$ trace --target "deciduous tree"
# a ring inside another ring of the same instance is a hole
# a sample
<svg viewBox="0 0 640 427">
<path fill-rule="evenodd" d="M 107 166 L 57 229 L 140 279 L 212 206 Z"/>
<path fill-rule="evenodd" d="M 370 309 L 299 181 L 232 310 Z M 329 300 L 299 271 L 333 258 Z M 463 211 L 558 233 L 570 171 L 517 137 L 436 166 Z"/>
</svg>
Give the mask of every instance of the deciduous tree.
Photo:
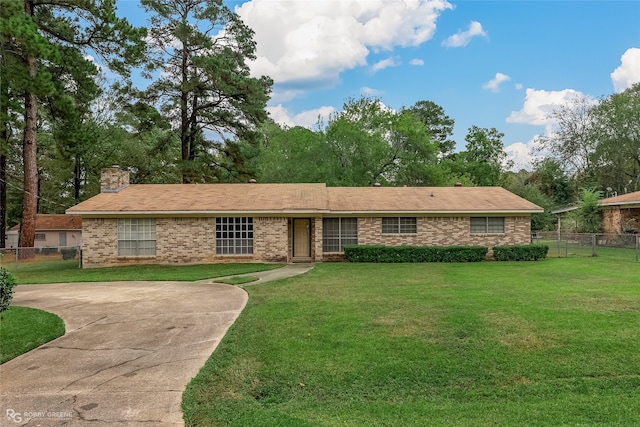
<svg viewBox="0 0 640 427">
<path fill-rule="evenodd" d="M 257 167 L 256 176 L 259 182 L 279 182 L 283 183 L 308 182 L 326 182 L 331 173 L 331 160 L 323 131 L 314 131 L 298 126 L 284 129 L 274 123 L 270 123 L 263 127 L 268 144 L 263 147 L 257 159 Z"/>
<path fill-rule="evenodd" d="M 594 177 L 601 189 L 610 188 L 620 194 L 640 190 L 640 82 L 620 93 L 616 93 L 601 101 L 593 110 L 593 138 L 596 142 L 592 164 Z"/>
<path fill-rule="evenodd" d="M 441 106 L 431 101 L 423 100 L 417 102 L 412 106 L 408 110 L 414 113 L 426 127 L 427 134 L 438 147 L 438 155 L 441 159 L 453 153 L 456 144 L 451 138 L 453 132 L 454 120 L 445 114 L 444 110 Z"/>
<path fill-rule="evenodd" d="M 540 189 L 541 192 L 551 199 L 553 208 L 566 207 L 575 201 L 575 191 L 573 183 L 567 175 L 558 161 L 551 158 L 545 158 L 533 164 L 533 170 L 527 179 L 529 183 L 533 184 Z"/>
<path fill-rule="evenodd" d="M 430 139 L 423 124 L 414 113 L 408 110 L 393 111 L 385 107 L 379 100 L 366 97 L 356 99 L 349 99 L 345 104 L 342 111 L 330 119 L 326 130 L 327 142 L 334 160 L 335 179 L 339 180 L 341 185 L 371 185 L 376 182 L 386 183 L 390 185 L 430 185 L 429 168 L 435 164 L 437 147 Z"/>
<path fill-rule="evenodd" d="M 573 100 L 554 111 L 550 117 L 555 123 L 555 128 L 551 132 L 537 139 L 542 152 L 550 153 L 575 180 L 581 185 L 587 181 L 591 168 L 593 157 L 598 142 L 595 137 L 594 126 L 593 108 L 595 100 L 585 97 L 575 97 Z"/>
<path fill-rule="evenodd" d="M 577 227 L 576 231 L 580 233 L 598 233 L 602 231 L 602 217 L 601 208 L 599 204 L 600 192 L 589 188 L 583 188 L 580 194 L 580 198 L 578 202 L 578 209 L 572 212 L 571 215 L 575 220 Z"/>
<path fill-rule="evenodd" d="M 502 139 L 505 135 L 494 128 L 483 128 L 473 125 L 469 130 L 465 138 L 466 144 L 466 150 L 460 154 L 460 158 L 466 166 L 466 170 L 476 185 L 483 186 L 494 186 L 499 184 L 500 177 L 503 169 L 508 169 L 509 165 L 505 165 L 504 162 L 507 156 L 504 150 Z"/>
</svg>

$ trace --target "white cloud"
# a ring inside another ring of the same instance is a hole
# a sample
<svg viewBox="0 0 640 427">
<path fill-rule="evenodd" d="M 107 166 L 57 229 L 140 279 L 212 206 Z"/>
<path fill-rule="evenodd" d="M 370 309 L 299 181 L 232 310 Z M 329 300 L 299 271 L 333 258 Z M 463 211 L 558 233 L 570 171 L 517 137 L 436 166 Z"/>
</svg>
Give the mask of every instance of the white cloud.
<svg viewBox="0 0 640 427">
<path fill-rule="evenodd" d="M 510 78 L 509 76 L 499 72 L 497 74 L 496 72 L 494 79 L 491 80 L 483 85 L 482 88 L 485 89 L 491 90 L 493 92 L 499 92 L 500 86 L 500 84 L 511 79 Z"/>
<path fill-rule="evenodd" d="M 537 152 L 536 136 L 532 140 L 527 143 L 517 142 L 505 147 L 504 150 L 507 155 L 507 160 L 512 162 L 511 171 L 517 172 L 523 169 L 531 171 L 533 168 L 533 162 L 542 158 L 544 156 L 533 154 Z"/>
<path fill-rule="evenodd" d="M 382 95 L 383 91 L 375 89 L 368 87 L 365 86 L 360 89 L 361 94 L 366 95 L 364 96 L 375 97 L 381 95 Z"/>
<path fill-rule="evenodd" d="M 640 48 L 630 48 L 621 56 L 621 65 L 614 70 L 611 74 L 611 78 L 616 92 L 621 92 L 628 88 L 635 83 L 640 82 Z"/>
<path fill-rule="evenodd" d="M 96 61 L 95 57 L 91 55 L 86 55 L 82 57 L 84 58 L 83 59 L 90 62 L 96 67 L 99 72 L 101 72 L 105 70 L 103 66 L 97 62 Z"/>
<path fill-rule="evenodd" d="M 506 121 L 510 123 L 518 123 L 545 126 L 544 134 L 549 137 L 555 133 L 556 120 L 551 114 L 563 107 L 570 106 L 575 103 L 582 105 L 596 105 L 598 100 L 581 92 L 571 89 L 566 89 L 559 91 L 547 91 L 528 88 L 522 109 L 518 111 L 513 111 Z M 517 142 L 508 146 L 504 149 L 513 164 L 512 170 L 516 172 L 522 169 L 531 170 L 533 162 L 549 155 L 540 145 L 540 135 L 535 135 L 528 143 Z"/>
<path fill-rule="evenodd" d="M 487 34 L 483 29 L 481 23 L 476 21 L 472 21 L 469 26 L 469 29 L 466 31 L 460 31 L 456 34 L 449 37 L 442 42 L 442 46 L 449 47 L 461 47 L 465 46 L 470 42 L 473 37 L 478 36 L 486 36 Z"/>
<path fill-rule="evenodd" d="M 372 72 L 376 72 L 389 67 L 394 67 L 400 65 L 400 63 L 395 61 L 397 59 L 389 57 L 374 64 L 371 68 Z"/>
<path fill-rule="evenodd" d="M 524 101 L 523 108 L 519 111 L 513 111 L 506 120 L 509 123 L 520 123 L 534 125 L 541 125 L 550 126 L 554 123 L 551 114 L 562 106 L 580 98 L 590 98 L 590 97 L 578 91 L 571 89 L 566 89 L 559 91 L 553 91 L 537 90 L 529 88 L 526 91 L 526 96 Z"/>
<path fill-rule="evenodd" d="M 267 107 L 267 111 L 273 120 L 281 125 L 285 125 L 290 127 L 297 126 L 301 126 L 311 128 L 317 123 L 319 117 L 326 119 L 337 110 L 331 106 L 323 106 L 319 108 L 311 110 L 303 111 L 297 114 L 293 114 L 286 108 L 279 104 L 280 105 Z"/>
<path fill-rule="evenodd" d="M 257 59 L 251 63 L 252 75 L 269 75 L 275 83 L 292 87 L 302 87 L 321 84 L 332 85 L 338 82 L 341 71 L 365 65 L 370 51 L 390 50 L 397 46 L 417 46 L 432 38 L 436 28 L 436 20 L 443 11 L 454 7 L 445 0 L 353 0 L 331 1 L 273 0 L 251 0 L 237 7 L 236 11 L 245 23 L 254 31 L 257 44 Z"/>
<path fill-rule="evenodd" d="M 270 95 L 270 103 L 271 105 L 280 103 L 290 101 L 301 95 L 305 91 L 298 89 L 284 89 L 276 87 Z"/>
<path fill-rule="evenodd" d="M 410 64 L 416 66 L 423 66 L 424 64 L 424 60 L 416 58 L 409 60 L 409 62 Z"/>
<path fill-rule="evenodd" d="M 523 89 L 523 85 L 520 83 L 516 83 L 515 85 L 515 89 L 519 90 Z"/>
</svg>

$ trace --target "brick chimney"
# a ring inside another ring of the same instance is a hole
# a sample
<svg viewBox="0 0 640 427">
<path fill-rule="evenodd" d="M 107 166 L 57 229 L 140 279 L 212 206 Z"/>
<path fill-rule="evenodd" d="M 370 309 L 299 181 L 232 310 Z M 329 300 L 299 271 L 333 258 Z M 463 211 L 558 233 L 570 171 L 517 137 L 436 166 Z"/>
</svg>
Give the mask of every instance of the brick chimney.
<svg viewBox="0 0 640 427">
<path fill-rule="evenodd" d="M 101 192 L 106 193 L 116 193 L 125 188 L 129 185 L 129 171 L 125 170 L 121 170 L 118 165 L 113 165 L 112 167 L 103 169 L 101 172 L 100 187 L 101 185 Z"/>
</svg>

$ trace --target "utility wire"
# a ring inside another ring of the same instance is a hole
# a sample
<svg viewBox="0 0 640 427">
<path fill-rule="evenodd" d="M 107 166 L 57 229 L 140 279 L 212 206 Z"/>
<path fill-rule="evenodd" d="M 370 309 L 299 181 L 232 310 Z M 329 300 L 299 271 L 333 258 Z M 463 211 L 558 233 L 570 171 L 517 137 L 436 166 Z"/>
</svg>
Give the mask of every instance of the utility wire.
<svg viewBox="0 0 640 427">
<path fill-rule="evenodd" d="M 34 196 L 38 199 L 48 203 L 62 207 L 66 210 L 69 206 L 47 198 L 43 196 L 37 194 Z M 32 193 L 28 191 L 25 191 L 24 188 L 14 184 L 6 180 L 2 179 L 0 179 L 0 181 L 13 188 L 16 189 L 20 190 L 21 193 L 32 195 Z M 10 176 L 13 178 L 17 179 L 19 179 L 14 176 Z"/>
</svg>

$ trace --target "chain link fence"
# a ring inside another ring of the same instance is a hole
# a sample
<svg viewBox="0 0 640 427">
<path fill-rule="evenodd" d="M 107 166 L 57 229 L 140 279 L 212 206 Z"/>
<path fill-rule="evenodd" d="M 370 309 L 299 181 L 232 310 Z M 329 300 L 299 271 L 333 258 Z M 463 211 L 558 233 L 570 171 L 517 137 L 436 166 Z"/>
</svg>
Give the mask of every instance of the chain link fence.
<svg viewBox="0 0 640 427">
<path fill-rule="evenodd" d="M 552 232 L 537 232 L 531 235 L 531 243 L 545 244 L 549 246 L 549 256 L 562 257 L 589 257 L 593 256 L 614 258 L 640 262 L 640 234 L 597 234 L 559 233 L 551 231 Z M 74 263 L 78 268 L 82 268 L 81 257 L 81 248 L 73 246 L 67 247 L 18 248 L 0 249 L 0 266 L 19 272 L 21 267 L 26 268 L 33 268 L 36 264 L 57 262 L 70 266 Z"/>
<path fill-rule="evenodd" d="M 21 267 L 26 268 L 33 265 L 43 263 L 51 263 L 55 262 L 67 264 L 75 263 L 80 269 L 81 265 L 81 247 L 67 246 L 65 247 L 46 247 L 22 248 L 0 249 L 0 265 L 14 271 L 18 271 Z"/>
<path fill-rule="evenodd" d="M 640 235 L 636 234 L 590 234 L 546 232 L 538 232 L 532 235 L 532 243 L 541 243 L 549 246 L 549 256 L 566 257 L 587 257 L 594 256 L 639 261 L 640 257 Z"/>
</svg>

